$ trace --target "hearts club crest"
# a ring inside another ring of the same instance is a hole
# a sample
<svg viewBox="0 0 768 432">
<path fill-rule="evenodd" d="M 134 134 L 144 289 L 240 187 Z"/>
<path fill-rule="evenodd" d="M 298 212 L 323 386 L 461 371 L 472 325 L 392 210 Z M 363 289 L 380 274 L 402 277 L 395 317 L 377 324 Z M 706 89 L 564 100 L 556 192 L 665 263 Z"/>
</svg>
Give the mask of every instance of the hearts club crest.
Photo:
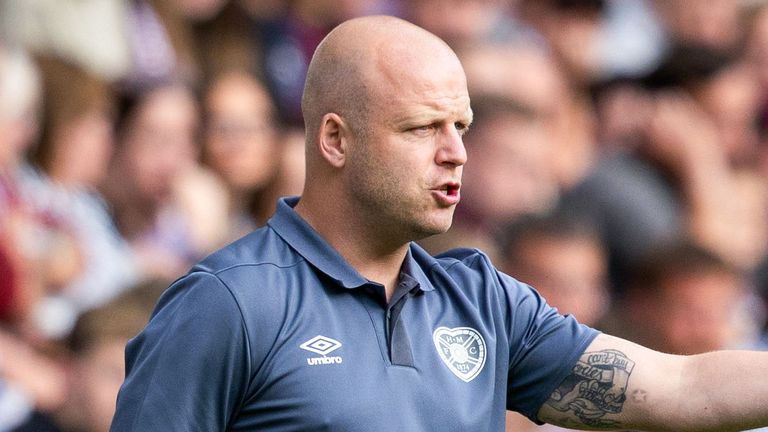
<svg viewBox="0 0 768 432">
<path fill-rule="evenodd" d="M 443 362 L 454 375 L 466 382 L 473 380 L 483 369 L 486 358 L 486 345 L 483 336 L 473 328 L 465 327 L 448 328 L 440 327 L 433 332 L 433 342 L 438 353 Z"/>
</svg>

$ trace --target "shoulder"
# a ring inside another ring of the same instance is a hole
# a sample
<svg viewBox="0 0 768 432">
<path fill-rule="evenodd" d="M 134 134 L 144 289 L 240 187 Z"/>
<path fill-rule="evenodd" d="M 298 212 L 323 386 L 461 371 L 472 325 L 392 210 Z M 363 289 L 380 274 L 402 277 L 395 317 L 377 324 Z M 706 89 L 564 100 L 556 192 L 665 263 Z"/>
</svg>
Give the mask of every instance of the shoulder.
<svg viewBox="0 0 768 432">
<path fill-rule="evenodd" d="M 209 255 L 192 268 L 191 272 L 202 271 L 218 276 L 248 269 L 252 271 L 262 268 L 275 267 L 291 267 L 304 260 L 298 253 L 296 253 L 269 225 L 256 230 Z"/>
<path fill-rule="evenodd" d="M 271 226 L 265 226 L 233 242 L 209 255 L 193 266 L 185 275 L 174 281 L 161 297 L 152 318 L 161 320 L 163 316 L 167 319 L 174 320 L 181 316 L 193 316 L 216 305 L 221 320 L 240 321 L 250 335 L 249 329 L 265 329 L 283 320 L 284 305 L 294 293 L 296 288 L 302 286 L 301 282 L 312 276 L 312 271 L 306 260 L 279 236 Z"/>
<path fill-rule="evenodd" d="M 272 313 L 283 308 L 270 308 L 283 302 L 292 295 L 292 291 L 306 284 L 308 279 L 316 277 L 306 259 L 287 243 L 269 226 L 265 226 L 235 241 L 205 258 L 192 268 L 184 279 L 194 280 L 197 273 L 209 276 L 224 288 L 218 295 L 226 293 L 231 296 L 250 313 Z"/>
</svg>

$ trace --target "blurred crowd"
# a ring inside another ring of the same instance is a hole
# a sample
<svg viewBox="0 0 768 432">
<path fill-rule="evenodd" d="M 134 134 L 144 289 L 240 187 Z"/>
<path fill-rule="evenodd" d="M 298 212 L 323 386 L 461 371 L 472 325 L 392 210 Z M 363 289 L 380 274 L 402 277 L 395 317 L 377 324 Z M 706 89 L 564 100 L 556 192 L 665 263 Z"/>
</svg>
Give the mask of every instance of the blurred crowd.
<svg viewBox="0 0 768 432">
<path fill-rule="evenodd" d="M 594 327 L 665 352 L 691 354 L 726 348 L 764 348 L 766 341 L 766 305 L 768 301 L 768 0 L 201 0 L 0 0 L 0 431 L 107 431 L 123 372 L 123 347 L 143 326 L 163 289 L 198 259 L 268 221 L 278 197 L 302 193 L 304 153 L 300 101 L 305 71 L 314 48 L 329 30 L 346 19 L 369 14 L 394 14 L 420 25 L 446 40 L 458 52 L 467 73 L 475 121 L 465 139 L 468 156 L 455 223 L 447 233 L 420 242 L 434 254 L 451 247 L 480 247 L 500 269 L 537 288 L 550 304 Z M 509 430 L 557 430 L 509 415 Z"/>
</svg>

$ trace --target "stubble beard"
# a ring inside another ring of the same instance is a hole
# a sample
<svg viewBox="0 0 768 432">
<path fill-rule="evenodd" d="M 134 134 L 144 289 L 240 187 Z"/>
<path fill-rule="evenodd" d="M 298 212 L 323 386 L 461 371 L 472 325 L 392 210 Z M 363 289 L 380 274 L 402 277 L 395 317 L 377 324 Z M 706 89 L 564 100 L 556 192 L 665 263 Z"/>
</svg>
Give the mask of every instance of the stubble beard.
<svg viewBox="0 0 768 432">
<path fill-rule="evenodd" d="M 360 212 L 357 217 L 362 219 L 362 223 L 371 231 L 384 236 L 394 242 L 404 243 L 418 240 L 447 231 L 451 226 L 453 214 L 453 208 L 447 222 L 439 220 L 443 215 L 433 215 L 435 208 L 431 208 L 429 199 L 422 201 L 419 196 L 411 195 L 395 177 L 380 176 L 373 172 L 364 173 L 359 171 L 351 181 L 350 194 Z"/>
<path fill-rule="evenodd" d="M 399 172 L 388 171 L 385 167 L 392 166 L 369 149 L 375 138 L 370 130 L 362 128 L 357 130 L 359 151 L 354 160 L 350 160 L 355 167 L 351 172 L 347 189 L 355 205 L 351 208 L 359 209 L 359 215 L 352 216 L 359 218 L 369 232 L 385 236 L 394 243 L 405 243 L 418 240 L 448 231 L 452 223 L 453 208 L 447 223 L 429 219 L 440 216 L 430 216 L 435 211 L 432 199 L 426 190 L 417 189 L 413 191 L 407 188 L 413 175 L 406 173 L 400 177 Z M 424 199 L 421 194 L 428 195 Z"/>
</svg>

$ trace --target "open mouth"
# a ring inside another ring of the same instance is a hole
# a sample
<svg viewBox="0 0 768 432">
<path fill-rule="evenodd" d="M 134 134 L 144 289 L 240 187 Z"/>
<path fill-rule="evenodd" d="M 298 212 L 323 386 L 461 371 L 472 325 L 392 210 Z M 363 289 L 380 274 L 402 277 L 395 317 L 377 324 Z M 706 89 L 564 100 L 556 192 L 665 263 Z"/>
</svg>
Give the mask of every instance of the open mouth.
<svg viewBox="0 0 768 432">
<path fill-rule="evenodd" d="M 434 196 L 438 203 L 442 206 L 448 207 L 456 205 L 460 199 L 460 191 L 461 185 L 457 182 L 449 182 L 451 183 L 446 183 L 436 188 L 432 189 Z"/>
<path fill-rule="evenodd" d="M 446 195 L 451 196 L 457 196 L 459 191 L 460 186 L 458 184 L 450 183 L 452 184 L 447 184 L 445 188 Z"/>
</svg>

